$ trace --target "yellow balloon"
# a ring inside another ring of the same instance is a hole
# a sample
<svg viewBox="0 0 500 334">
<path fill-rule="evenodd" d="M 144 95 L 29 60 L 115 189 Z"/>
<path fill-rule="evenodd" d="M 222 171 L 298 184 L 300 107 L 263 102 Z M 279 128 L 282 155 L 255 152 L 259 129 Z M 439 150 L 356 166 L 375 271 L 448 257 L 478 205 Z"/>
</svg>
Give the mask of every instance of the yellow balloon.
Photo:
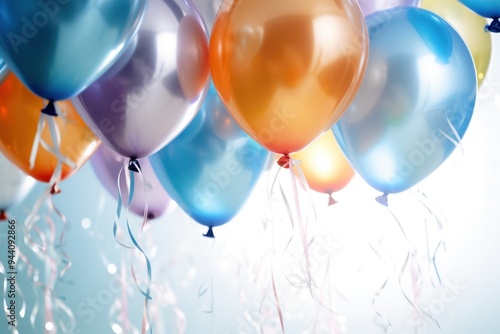
<svg viewBox="0 0 500 334">
<path fill-rule="evenodd" d="M 341 117 L 353 99 L 360 85 L 366 66 L 368 51 L 368 35 L 366 23 L 360 9 L 354 1 L 344 0 L 226 0 L 220 8 L 212 30 L 210 45 L 210 64 L 214 83 L 226 107 L 238 124 L 252 137 L 263 146 L 275 153 L 288 154 L 301 150 L 327 130 Z"/>
<path fill-rule="evenodd" d="M 486 19 L 475 14 L 457 0 L 423 0 L 421 6 L 423 8 L 431 11 L 440 16 L 454 27 L 465 41 L 469 48 L 473 57 L 476 68 L 478 83 L 479 86 L 485 77 L 490 62 L 492 46 L 491 35 L 483 29 L 488 23 Z"/>
<path fill-rule="evenodd" d="M 301 151 L 291 155 L 294 160 L 301 160 L 300 167 L 307 181 L 310 188 L 316 191 L 331 195 L 331 194 L 344 188 L 352 179 L 355 173 L 353 169 L 342 152 L 334 136 L 332 131 L 327 131 L 317 140 Z M 332 198 L 330 203 L 334 203 Z"/>
</svg>

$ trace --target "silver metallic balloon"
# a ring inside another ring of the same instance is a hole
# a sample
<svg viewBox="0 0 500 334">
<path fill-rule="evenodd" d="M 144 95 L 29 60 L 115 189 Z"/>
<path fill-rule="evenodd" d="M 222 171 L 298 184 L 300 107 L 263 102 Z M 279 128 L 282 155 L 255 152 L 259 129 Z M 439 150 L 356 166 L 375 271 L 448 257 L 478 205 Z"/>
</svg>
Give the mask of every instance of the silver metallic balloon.
<svg viewBox="0 0 500 334">
<path fill-rule="evenodd" d="M 78 96 L 73 101 L 79 113 L 87 124 L 106 145 L 125 157 L 140 158 L 148 156 L 162 148 L 180 133 L 194 117 L 200 106 L 206 89 L 209 75 L 208 50 L 208 36 L 202 20 L 194 4 L 189 0 L 151 0 L 139 31 L 117 63 L 96 82 Z"/>
</svg>

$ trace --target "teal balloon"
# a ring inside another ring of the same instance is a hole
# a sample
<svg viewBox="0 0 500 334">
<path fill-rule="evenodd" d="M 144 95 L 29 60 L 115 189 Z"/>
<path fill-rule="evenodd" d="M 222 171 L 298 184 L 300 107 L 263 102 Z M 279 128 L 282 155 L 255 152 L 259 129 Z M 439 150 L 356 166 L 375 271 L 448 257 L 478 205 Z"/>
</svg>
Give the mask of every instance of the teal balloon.
<svg viewBox="0 0 500 334">
<path fill-rule="evenodd" d="M 500 14 L 500 0 L 458 0 L 463 4 L 477 14 L 484 17 L 488 18 L 492 18 L 493 20 L 490 24 L 486 26 L 486 29 L 491 32 L 498 33 L 500 32 L 500 20 L 499 22 Z"/>
<path fill-rule="evenodd" d="M 490 18 L 500 18 L 500 0 L 458 0 L 463 4 L 473 11 L 482 16 Z"/>
<path fill-rule="evenodd" d="M 168 193 L 188 215 L 200 224 L 210 227 L 218 226 L 229 222 L 242 208 L 267 165 L 270 153 L 251 138 L 233 121 L 216 92 L 212 84 L 198 114 L 184 131 L 169 144 L 156 153 L 149 157 L 152 166 L 159 180 Z"/>
<path fill-rule="evenodd" d="M 456 148 L 466 131 L 472 116 L 476 99 L 477 85 L 474 63 L 467 46 L 460 36 L 448 23 L 438 16 L 421 8 L 400 7 L 383 12 L 377 12 L 367 17 L 370 39 L 370 54 L 365 76 L 355 99 L 346 112 L 333 128 L 336 139 L 356 172 L 372 187 L 386 194 L 401 192 L 417 184 L 440 166 Z"/>
<path fill-rule="evenodd" d="M 17 1 L 0 1 L 0 55 L 14 74 L 23 81 L 25 85 L 37 95 L 50 100 L 63 100 L 75 96 L 102 75 L 116 60 L 135 33 L 140 24 L 147 4 L 147 0 L 27 0 Z"/>
</svg>

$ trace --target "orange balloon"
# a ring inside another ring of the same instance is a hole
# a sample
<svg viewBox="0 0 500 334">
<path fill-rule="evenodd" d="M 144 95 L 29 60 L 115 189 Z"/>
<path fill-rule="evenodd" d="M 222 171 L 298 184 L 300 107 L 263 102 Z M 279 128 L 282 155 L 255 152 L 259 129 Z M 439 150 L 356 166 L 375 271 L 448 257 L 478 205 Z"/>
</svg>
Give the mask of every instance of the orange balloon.
<svg viewBox="0 0 500 334">
<path fill-rule="evenodd" d="M 300 167 L 311 189 L 320 192 L 325 193 L 330 195 L 342 189 L 351 181 L 355 174 L 355 172 L 342 152 L 334 136 L 332 131 L 327 131 L 317 140 L 308 146 L 303 150 L 290 156 L 294 159 L 301 160 Z"/>
<path fill-rule="evenodd" d="M 29 161 L 41 111 L 44 106 L 44 100 L 30 91 L 14 74 L 10 74 L 6 80 L 0 86 L 0 151 L 23 171 L 39 181 L 49 182 L 54 171 L 58 161 L 55 155 L 40 145 L 37 156 L 33 167 L 31 170 Z M 100 142 L 79 116 L 70 101 L 57 102 L 60 116 L 54 118 L 60 133 L 60 152 L 77 166 L 76 170 L 63 163 L 61 181 L 73 174 L 92 154 L 97 148 Z M 47 124 L 42 133 L 42 140 L 52 147 L 52 138 Z"/>
<path fill-rule="evenodd" d="M 213 25 L 210 43 L 210 65 L 214 83 L 225 105 L 236 121 L 249 135 L 269 150 L 276 153 L 287 154 L 301 150 L 327 130 L 341 117 L 353 99 L 360 85 L 366 66 L 368 50 L 368 33 L 363 15 L 354 1 L 340 0 L 225 0 Z"/>
</svg>

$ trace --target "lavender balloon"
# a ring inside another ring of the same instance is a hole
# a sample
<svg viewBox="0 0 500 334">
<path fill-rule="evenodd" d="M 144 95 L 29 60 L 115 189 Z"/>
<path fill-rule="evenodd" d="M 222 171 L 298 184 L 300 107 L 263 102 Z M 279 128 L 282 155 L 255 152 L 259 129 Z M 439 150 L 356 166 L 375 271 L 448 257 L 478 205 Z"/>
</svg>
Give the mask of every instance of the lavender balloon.
<svg viewBox="0 0 500 334">
<path fill-rule="evenodd" d="M 139 162 L 143 171 L 144 183 L 140 182 L 139 174 L 134 173 L 135 185 L 134 196 L 128 208 L 137 215 L 142 217 L 144 214 L 145 203 L 144 190 L 146 191 L 148 208 L 148 218 L 153 219 L 162 216 L 171 204 L 171 200 L 156 176 L 148 159 L 141 159 Z M 105 145 L 101 145 L 97 151 L 92 156 L 90 160 L 93 170 L 103 185 L 111 195 L 117 198 L 118 194 L 117 178 L 120 170 L 128 159 L 116 153 Z M 128 195 L 126 179 L 123 176 L 120 181 L 121 195 L 125 203 Z M 128 177 L 129 173 L 126 171 L 124 176 Z"/>
<path fill-rule="evenodd" d="M 133 159 L 149 156 L 167 144 L 181 132 L 194 117 L 200 106 L 207 87 L 209 72 L 207 32 L 196 8 L 190 0 L 150 0 L 141 27 L 120 59 L 102 77 L 73 100 L 78 112 L 87 124 L 105 144 L 121 155 Z"/>
<path fill-rule="evenodd" d="M 365 17 L 366 16 L 374 12 L 400 6 L 408 6 L 419 7 L 422 0 L 358 0 L 358 3 L 360 6 Z"/>
</svg>

